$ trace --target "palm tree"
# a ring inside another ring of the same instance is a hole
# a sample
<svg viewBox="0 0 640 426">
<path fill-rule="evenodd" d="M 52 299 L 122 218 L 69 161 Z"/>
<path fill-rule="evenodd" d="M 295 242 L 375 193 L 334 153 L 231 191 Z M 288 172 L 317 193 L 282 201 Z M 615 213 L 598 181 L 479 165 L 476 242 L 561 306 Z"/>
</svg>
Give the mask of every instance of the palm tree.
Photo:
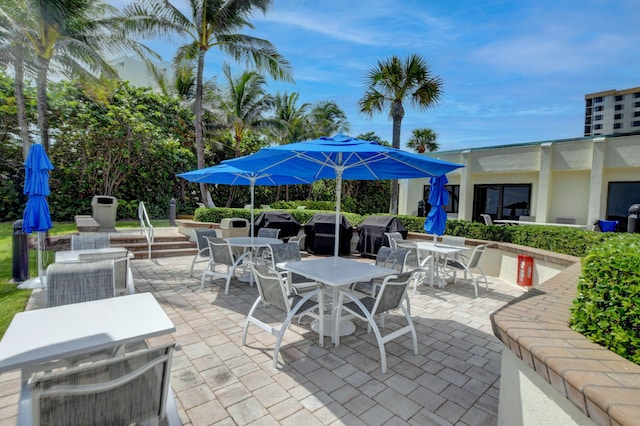
<svg viewBox="0 0 640 426">
<path fill-rule="evenodd" d="M 365 94 L 359 102 L 360 111 L 365 114 L 371 116 L 388 108 L 393 122 L 392 146 L 399 149 L 400 143 L 401 124 L 405 113 L 403 102 L 408 99 L 413 106 L 421 110 L 426 109 L 438 102 L 441 95 L 442 80 L 437 76 L 433 76 L 426 61 L 417 55 L 412 54 L 403 61 L 395 55 L 384 61 L 378 61 L 378 65 L 371 69 L 366 77 Z M 390 214 L 397 214 L 398 208 L 398 181 L 393 180 L 391 186 Z"/>
<path fill-rule="evenodd" d="M 349 123 L 347 120 L 345 112 L 333 101 L 320 101 L 314 105 L 309 115 L 309 137 L 314 138 L 325 136 L 330 136 L 336 133 L 348 133 L 349 129 Z"/>
<path fill-rule="evenodd" d="M 418 128 L 413 130 L 411 138 L 407 141 L 407 147 L 413 149 L 418 153 L 438 151 L 439 145 L 437 142 L 438 134 L 432 130 L 428 128 Z"/>
<path fill-rule="evenodd" d="M 21 34 L 20 40 L 25 41 L 25 54 L 34 56 L 37 91 L 37 119 L 40 138 L 46 151 L 49 147 L 49 128 L 47 94 L 48 73 L 53 63 L 57 72 L 65 76 L 77 76 L 97 84 L 99 77 L 116 78 L 117 74 L 104 58 L 102 54 L 113 54 L 125 51 L 134 51 L 140 54 L 154 54 L 151 50 L 127 38 L 119 26 L 123 22 L 117 15 L 117 9 L 99 0 L 6 0 L 3 4 L 2 9 L 6 15 L 16 18 L 16 24 Z"/>
<path fill-rule="evenodd" d="M 205 55 L 211 49 L 215 47 L 228 54 L 237 61 L 242 60 L 253 65 L 260 71 L 266 71 L 274 78 L 292 82 L 289 64 L 275 49 L 269 41 L 243 34 L 235 33 L 246 27 L 253 28 L 249 20 L 255 9 L 265 13 L 273 0 L 187 0 L 190 16 L 184 14 L 167 0 L 140 0 L 124 8 L 123 12 L 127 17 L 135 18 L 135 22 L 129 21 L 128 29 L 144 36 L 156 37 L 163 36 L 167 37 L 175 33 L 188 39 L 188 43 L 179 47 L 174 61 L 178 63 L 185 59 L 197 59 L 195 106 L 195 121 L 196 149 L 198 168 L 205 168 L 203 110 L 203 80 Z M 203 201 L 208 206 L 214 206 L 204 184 L 199 184 Z"/>
<path fill-rule="evenodd" d="M 273 129 L 272 136 L 278 144 L 286 144 L 306 139 L 309 125 L 307 111 L 310 107 L 310 103 L 304 103 L 298 107 L 299 94 L 297 91 L 290 94 L 277 94 L 274 98 L 274 118 L 282 124 L 278 127 Z"/>
<path fill-rule="evenodd" d="M 260 74 L 254 71 L 246 71 L 236 77 L 232 76 L 229 64 L 223 64 L 223 74 L 226 80 L 221 97 L 220 111 L 222 126 L 232 131 L 234 142 L 234 156 L 238 158 L 241 154 L 241 144 L 245 130 L 262 130 L 279 125 L 278 121 L 267 117 L 267 113 L 273 109 L 275 99 L 265 90 L 266 80 Z"/>
</svg>

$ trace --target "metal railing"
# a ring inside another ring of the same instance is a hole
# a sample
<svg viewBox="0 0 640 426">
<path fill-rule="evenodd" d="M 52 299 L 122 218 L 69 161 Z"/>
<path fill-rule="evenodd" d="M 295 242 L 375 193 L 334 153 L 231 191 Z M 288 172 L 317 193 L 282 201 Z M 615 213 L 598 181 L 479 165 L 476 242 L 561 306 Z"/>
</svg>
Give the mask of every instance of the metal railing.
<svg viewBox="0 0 640 426">
<path fill-rule="evenodd" d="M 141 201 L 138 208 L 138 215 L 140 222 L 140 227 L 141 235 L 144 235 L 146 238 L 148 249 L 148 258 L 151 259 L 151 248 L 154 241 L 154 228 L 150 221 L 145 207 L 143 202 Z"/>
</svg>

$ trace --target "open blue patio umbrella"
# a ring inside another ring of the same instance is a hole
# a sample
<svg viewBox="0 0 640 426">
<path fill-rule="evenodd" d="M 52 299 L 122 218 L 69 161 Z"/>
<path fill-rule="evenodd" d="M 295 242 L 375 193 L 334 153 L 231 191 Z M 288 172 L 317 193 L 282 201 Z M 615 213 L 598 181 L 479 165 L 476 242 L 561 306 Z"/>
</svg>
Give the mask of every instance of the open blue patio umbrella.
<svg viewBox="0 0 640 426">
<path fill-rule="evenodd" d="M 446 226 L 447 214 L 443 207 L 449 203 L 449 194 L 445 187 L 448 182 L 448 180 L 444 174 L 440 176 L 432 177 L 430 179 L 430 191 L 428 201 L 431 206 L 430 211 L 425 220 L 424 227 L 425 232 L 439 236 L 444 234 Z"/>
<path fill-rule="evenodd" d="M 307 184 L 313 181 L 308 178 L 301 178 L 287 174 L 279 175 L 266 172 L 259 173 L 252 171 L 248 171 L 226 164 L 221 164 L 217 165 L 176 175 L 191 182 L 219 184 L 250 186 L 251 202 L 251 229 L 250 233 L 253 238 L 254 234 L 254 191 L 256 185 L 263 186 L 275 186 L 293 184 Z"/>
<path fill-rule="evenodd" d="M 20 289 L 46 287 L 43 275 L 42 256 L 43 245 L 42 240 L 42 233 L 52 228 L 51 216 L 46 198 L 49 194 L 49 172 L 54 169 L 41 144 L 33 144 L 30 149 L 25 164 L 25 181 L 24 194 L 28 196 L 27 203 L 23 215 L 23 231 L 29 234 L 33 232 L 37 232 L 37 249 L 38 277 L 24 282 L 19 285 Z"/>
<path fill-rule="evenodd" d="M 463 165 L 443 161 L 389 147 L 372 142 L 339 134 L 333 137 L 324 137 L 314 140 L 264 148 L 254 154 L 222 162 L 227 164 L 257 173 L 268 173 L 292 175 L 313 180 L 327 178 L 336 179 L 336 221 L 334 256 L 338 257 L 339 245 L 340 205 L 342 180 L 382 180 L 419 178 L 443 175 Z"/>
</svg>

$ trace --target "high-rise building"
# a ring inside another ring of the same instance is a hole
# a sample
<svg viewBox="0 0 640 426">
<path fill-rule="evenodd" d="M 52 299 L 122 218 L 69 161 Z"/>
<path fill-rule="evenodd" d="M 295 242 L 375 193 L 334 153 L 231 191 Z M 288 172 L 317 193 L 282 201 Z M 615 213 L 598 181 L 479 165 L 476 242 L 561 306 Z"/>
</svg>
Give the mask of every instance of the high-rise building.
<svg viewBox="0 0 640 426">
<path fill-rule="evenodd" d="M 590 136 L 616 134 L 623 133 L 640 132 L 640 86 L 623 90 L 609 90 L 585 95 L 586 104 L 585 113 L 585 125 L 584 136 Z"/>
<path fill-rule="evenodd" d="M 138 58 L 123 56 L 109 61 L 111 65 L 115 68 L 119 75 L 120 79 L 129 81 L 133 87 L 150 87 L 155 90 L 158 88 L 158 85 L 151 76 L 146 67 L 145 63 Z M 173 65 L 169 62 L 164 62 L 154 63 L 160 73 L 164 73 L 167 77 L 172 78 L 174 70 Z"/>
</svg>

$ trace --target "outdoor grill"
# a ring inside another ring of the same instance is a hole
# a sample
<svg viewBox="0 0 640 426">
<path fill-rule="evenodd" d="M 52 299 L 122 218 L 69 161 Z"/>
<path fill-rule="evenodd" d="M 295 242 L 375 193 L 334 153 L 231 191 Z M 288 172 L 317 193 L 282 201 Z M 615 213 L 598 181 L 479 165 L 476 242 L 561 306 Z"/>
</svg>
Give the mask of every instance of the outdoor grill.
<svg viewBox="0 0 640 426">
<path fill-rule="evenodd" d="M 357 251 L 362 255 L 376 255 L 381 245 L 389 246 L 389 242 L 385 241 L 384 234 L 390 232 L 400 232 L 405 240 L 407 235 L 407 229 L 396 216 L 369 216 L 359 225 L 358 230 L 359 238 L 357 246 Z"/>
<path fill-rule="evenodd" d="M 305 249 L 312 254 L 321 254 L 334 255 L 335 231 L 335 214 L 316 213 L 311 220 L 307 222 L 304 226 L 306 236 L 305 241 Z M 342 215 L 340 215 L 339 242 L 339 255 L 349 255 L 350 251 L 350 243 L 353 232 L 353 228 L 349 221 Z"/>
</svg>

